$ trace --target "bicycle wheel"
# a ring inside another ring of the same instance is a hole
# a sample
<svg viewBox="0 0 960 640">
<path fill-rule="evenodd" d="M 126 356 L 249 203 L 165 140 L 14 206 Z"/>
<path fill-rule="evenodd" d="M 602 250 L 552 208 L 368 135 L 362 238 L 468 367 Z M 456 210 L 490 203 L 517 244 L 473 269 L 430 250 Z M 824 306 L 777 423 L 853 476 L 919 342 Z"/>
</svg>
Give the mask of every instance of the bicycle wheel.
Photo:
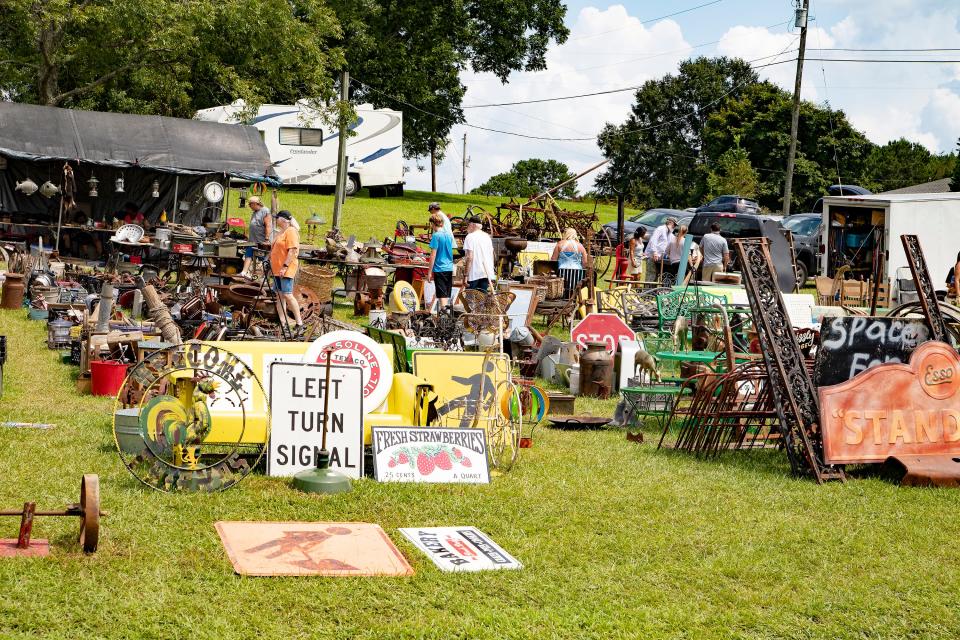
<svg viewBox="0 0 960 640">
<path fill-rule="evenodd" d="M 487 433 L 488 456 L 491 466 L 502 472 L 509 471 L 516 462 L 519 455 L 519 444 L 521 429 L 522 417 L 518 415 L 514 416 L 506 415 L 495 406 L 485 422 Z M 512 382 L 500 382 L 497 389 L 499 398 L 505 395 L 511 397 L 511 402 L 520 405 L 519 389 Z"/>
</svg>

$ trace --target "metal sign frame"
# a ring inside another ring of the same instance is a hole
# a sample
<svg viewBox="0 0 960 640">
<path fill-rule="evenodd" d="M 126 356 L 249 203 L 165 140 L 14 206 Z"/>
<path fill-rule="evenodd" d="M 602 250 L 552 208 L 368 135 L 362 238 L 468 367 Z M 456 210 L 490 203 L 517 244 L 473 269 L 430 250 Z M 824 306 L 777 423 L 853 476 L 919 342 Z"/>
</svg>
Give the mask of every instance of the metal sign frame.
<svg viewBox="0 0 960 640">
<path fill-rule="evenodd" d="M 818 483 L 846 479 L 841 467 L 826 464 L 823 457 L 822 434 L 818 424 L 820 414 L 817 393 L 804 364 L 804 358 L 792 328 L 783 298 L 778 286 L 767 238 L 757 238 L 733 241 L 743 273 L 743 278 L 781 424 L 783 438 L 792 470 L 795 475 L 812 474 Z"/>
</svg>

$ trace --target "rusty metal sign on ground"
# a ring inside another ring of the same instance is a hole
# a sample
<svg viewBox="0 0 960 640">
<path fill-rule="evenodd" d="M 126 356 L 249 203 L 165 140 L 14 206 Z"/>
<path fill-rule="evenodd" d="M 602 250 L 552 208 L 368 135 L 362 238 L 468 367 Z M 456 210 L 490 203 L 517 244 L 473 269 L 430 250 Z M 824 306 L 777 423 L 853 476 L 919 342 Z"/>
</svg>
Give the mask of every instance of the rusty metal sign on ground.
<svg viewBox="0 0 960 640">
<path fill-rule="evenodd" d="M 930 455 L 939 456 L 960 455 L 960 355 L 946 343 L 932 341 L 923 344 L 915 350 L 908 364 L 885 364 L 870 369 L 844 383 L 820 389 L 821 422 L 823 426 L 824 453 L 827 463 L 837 464 L 882 462 L 893 456 Z"/>
<path fill-rule="evenodd" d="M 268 576 L 413 576 L 413 569 L 379 525 L 366 523 L 316 522 L 236 522 L 220 521 L 215 525 L 235 571 L 241 575 Z"/>
</svg>

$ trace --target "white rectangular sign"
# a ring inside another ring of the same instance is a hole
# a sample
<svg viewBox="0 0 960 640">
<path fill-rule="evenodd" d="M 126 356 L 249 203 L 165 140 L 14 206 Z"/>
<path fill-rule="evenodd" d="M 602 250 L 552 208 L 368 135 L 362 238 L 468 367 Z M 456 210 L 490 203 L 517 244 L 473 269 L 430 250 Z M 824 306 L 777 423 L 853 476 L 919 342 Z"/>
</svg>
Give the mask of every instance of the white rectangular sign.
<svg viewBox="0 0 960 640">
<path fill-rule="evenodd" d="M 473 526 L 454 527 L 400 528 L 401 533 L 411 541 L 437 565 L 441 570 L 451 572 L 470 572 L 503 569 L 521 569 L 522 564 L 505 551 L 482 532 Z"/>
<path fill-rule="evenodd" d="M 315 468 L 317 455 L 321 449 L 324 418 L 324 396 L 326 384 L 326 366 L 321 364 L 276 362 L 270 366 L 270 393 L 271 423 L 268 465 L 268 474 L 272 476 L 291 476 L 300 471 Z M 351 478 L 360 479 L 363 473 L 363 425 L 362 368 L 353 366 L 333 365 L 330 372 L 330 396 L 327 448 L 330 454 L 330 467 Z"/>
<path fill-rule="evenodd" d="M 375 477 L 378 481 L 389 482 L 460 483 L 486 484 L 490 482 L 484 429 L 467 429 L 405 426 L 401 427 L 373 426 L 372 439 Z"/>
</svg>

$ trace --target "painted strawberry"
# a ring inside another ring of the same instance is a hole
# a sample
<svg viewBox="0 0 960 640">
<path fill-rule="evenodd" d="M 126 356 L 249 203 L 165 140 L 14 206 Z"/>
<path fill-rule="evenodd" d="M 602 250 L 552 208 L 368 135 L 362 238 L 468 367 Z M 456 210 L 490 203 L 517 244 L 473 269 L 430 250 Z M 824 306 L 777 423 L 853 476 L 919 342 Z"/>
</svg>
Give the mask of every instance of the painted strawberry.
<svg viewBox="0 0 960 640">
<path fill-rule="evenodd" d="M 423 453 L 419 453 L 416 461 L 418 470 L 420 474 L 426 476 L 433 472 L 435 464 L 433 459 Z"/>
<path fill-rule="evenodd" d="M 397 463 L 400 464 L 406 464 L 409 462 L 409 458 L 405 452 L 400 452 L 397 458 Z"/>
<path fill-rule="evenodd" d="M 460 460 L 460 463 L 465 467 L 472 467 L 472 464 L 470 459 L 468 458 L 464 458 Z"/>
<path fill-rule="evenodd" d="M 444 470 L 448 470 L 452 469 L 452 462 L 449 455 L 446 451 L 441 451 L 434 456 L 433 460 L 437 468 Z"/>
<path fill-rule="evenodd" d="M 453 453 L 456 459 L 460 460 L 463 456 L 462 453 L 460 449 L 456 447 L 453 448 Z"/>
<path fill-rule="evenodd" d="M 395 467 L 397 463 L 396 462 L 393 458 L 391 458 L 388 463 L 388 467 L 390 468 L 394 468 Z"/>
</svg>

